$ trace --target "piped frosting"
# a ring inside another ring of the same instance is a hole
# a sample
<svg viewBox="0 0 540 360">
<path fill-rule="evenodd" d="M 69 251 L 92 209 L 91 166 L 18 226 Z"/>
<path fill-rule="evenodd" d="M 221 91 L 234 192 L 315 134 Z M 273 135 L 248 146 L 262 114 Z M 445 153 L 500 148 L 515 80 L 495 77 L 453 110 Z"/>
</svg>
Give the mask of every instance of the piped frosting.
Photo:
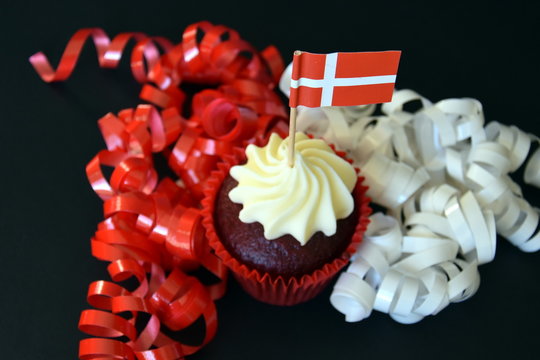
<svg viewBox="0 0 540 360">
<path fill-rule="evenodd" d="M 289 167 L 287 159 L 287 155 L 289 143 L 288 138 L 283 140 L 276 134 L 272 134 L 267 145 L 262 148 L 251 144 L 246 148 L 247 164 L 231 167 L 230 174 L 238 183 L 237 187 L 229 192 L 230 201 L 244 205 L 239 216 L 241 221 L 245 223 L 259 222 L 263 226 L 265 239 L 271 240 L 287 234 L 291 235 L 304 246 L 316 231 L 322 231 L 327 237 L 335 234 L 337 220 L 345 218 L 351 214 L 354 208 L 354 200 L 351 194 L 357 180 L 357 175 L 353 167 L 333 151 L 323 140 L 310 138 L 299 131 L 295 138 L 295 166 Z"/>
</svg>

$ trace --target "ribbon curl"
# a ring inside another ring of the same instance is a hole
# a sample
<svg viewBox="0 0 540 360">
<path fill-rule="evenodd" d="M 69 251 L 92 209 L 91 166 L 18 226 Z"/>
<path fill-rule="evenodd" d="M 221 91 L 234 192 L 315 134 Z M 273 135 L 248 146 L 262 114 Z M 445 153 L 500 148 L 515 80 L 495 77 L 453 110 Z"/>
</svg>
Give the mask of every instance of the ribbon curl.
<svg viewBox="0 0 540 360">
<path fill-rule="evenodd" d="M 360 169 L 369 188 L 367 193 L 374 202 L 387 208 L 388 215 L 374 214 L 365 237 L 348 269 L 339 278 L 330 299 L 334 307 L 345 315 L 346 321 L 359 321 L 369 316 L 373 309 L 387 313 L 397 322 L 414 323 L 429 315 L 437 314 L 450 303 L 465 300 L 476 292 L 480 281 L 478 265 L 490 262 L 495 258 L 497 233 L 524 251 L 532 252 L 540 250 L 540 234 L 537 230 L 540 219 L 537 211 L 524 199 L 520 188 L 509 175 L 525 164 L 525 182 L 539 186 L 540 171 L 538 151 L 526 161 L 533 141 L 538 141 L 537 137 L 525 133 L 514 126 L 509 127 L 496 122 L 485 125 L 481 103 L 473 99 L 446 99 L 435 104 L 411 90 L 399 90 L 394 93 L 392 102 L 381 105 L 382 115 L 374 116 L 375 106 L 308 109 L 299 109 L 297 128 L 321 137 L 346 151 Z M 280 82 L 281 90 L 287 95 L 290 73 L 285 71 Z M 408 112 L 404 105 L 416 101 L 420 109 Z"/>
<path fill-rule="evenodd" d="M 106 145 L 87 165 L 86 172 L 92 188 L 103 201 L 104 218 L 91 240 L 92 255 L 109 263 L 108 270 L 113 281 L 96 281 L 90 285 L 87 298 L 89 304 L 95 308 L 82 311 L 78 329 L 94 337 L 80 341 L 79 358 L 87 360 L 108 358 L 166 360 L 181 359 L 199 350 L 214 337 L 217 327 L 217 315 L 214 301 L 223 296 L 226 288 L 227 269 L 210 249 L 201 223 L 200 204 L 206 180 L 222 158 L 237 148 L 267 137 L 274 131 L 285 137 L 288 132 L 287 113 L 274 89 L 283 70 L 283 62 L 277 50 L 271 46 L 260 52 L 244 40 L 232 29 L 207 22 L 200 22 L 187 26 L 178 45 L 160 37 L 150 37 L 141 33 L 122 33 L 110 40 L 103 30 L 97 28 L 81 29 L 72 36 L 56 69 L 52 67 L 43 53 L 34 54 L 29 60 L 41 78 L 47 82 L 66 81 L 73 71 L 84 46 L 89 38 L 94 42 L 100 67 L 116 68 L 130 39 L 136 42 L 131 54 L 130 65 L 133 76 L 142 86 L 140 97 L 150 103 L 103 116 L 97 122 Z M 188 328 L 200 318 L 205 322 L 205 333 L 199 345 L 181 343 L 164 334 L 164 329 L 176 331 Z M 176 179 L 160 175 L 156 166 L 156 156 L 164 156 Z M 189 272 L 203 267 L 217 279 L 213 283 L 204 284 Z M 129 290 L 118 283 L 132 278 L 137 283 L 135 289 Z M 204 87 L 195 93 L 186 90 L 191 82 Z"/>
</svg>

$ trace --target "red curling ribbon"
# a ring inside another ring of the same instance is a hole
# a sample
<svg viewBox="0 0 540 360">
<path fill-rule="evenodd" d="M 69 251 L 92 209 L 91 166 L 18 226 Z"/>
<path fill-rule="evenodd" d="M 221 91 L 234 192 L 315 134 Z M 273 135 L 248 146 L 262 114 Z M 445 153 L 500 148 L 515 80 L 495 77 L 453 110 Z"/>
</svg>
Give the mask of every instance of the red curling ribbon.
<svg viewBox="0 0 540 360">
<path fill-rule="evenodd" d="M 97 360 L 104 359 L 127 360 L 134 360 L 134 354 L 132 349 L 126 344 L 120 341 L 112 339 L 94 338 L 82 339 L 79 346 L 79 358 L 82 360 Z"/>
<path fill-rule="evenodd" d="M 267 65 L 272 77 L 273 83 L 278 84 L 282 74 L 285 68 L 285 65 L 281 56 L 279 52 L 275 46 L 269 46 L 261 52 L 261 55 Z"/>
<path fill-rule="evenodd" d="M 124 109 L 118 112 L 118 117 L 122 122 L 126 124 L 132 121 L 133 121 L 133 119 L 134 109 L 130 108 L 126 108 L 128 109 Z"/>
<path fill-rule="evenodd" d="M 213 89 L 205 89 L 193 95 L 192 104 L 192 110 L 193 116 L 201 117 L 206 107 L 214 100 L 220 98 L 222 98 L 226 95 L 221 91 Z"/>
<path fill-rule="evenodd" d="M 111 186 L 103 174 L 101 167 L 102 165 L 107 166 L 114 167 L 130 155 L 120 150 L 107 151 L 109 150 L 102 150 L 90 161 L 86 167 L 86 174 L 91 186 L 96 193 L 102 200 L 106 200 L 113 196 L 116 192 Z"/>
<path fill-rule="evenodd" d="M 140 285 L 137 289 L 133 291 L 133 294 L 144 296 L 146 293 L 147 289 L 146 272 L 144 268 L 140 263 L 133 259 L 119 259 L 110 263 L 107 268 L 110 275 L 113 280 L 117 282 L 123 281 L 133 276 L 137 279 Z"/>
<path fill-rule="evenodd" d="M 132 348 L 136 351 L 144 350 L 150 348 L 155 342 L 160 333 L 160 322 L 158 317 L 153 314 L 146 299 L 136 296 L 119 296 L 112 299 L 112 313 L 120 313 L 131 312 L 133 315 L 132 320 L 136 320 L 137 313 L 143 312 L 151 315 L 151 316 L 146 325 L 137 338 L 131 342 Z"/>
<path fill-rule="evenodd" d="M 172 43 L 164 38 L 160 38 L 149 39 L 144 33 L 123 33 L 118 35 L 111 41 L 104 31 L 99 28 L 87 28 L 78 30 L 71 38 L 68 42 L 56 70 L 53 69 L 45 55 L 41 51 L 33 55 L 28 59 L 44 82 L 49 82 L 64 81 L 70 76 L 74 69 L 84 45 L 88 38 L 92 37 L 97 52 L 99 65 L 105 68 L 113 68 L 117 66 L 122 56 L 123 51 L 129 40 L 133 39 L 138 42 L 133 53 L 131 61 L 132 72 L 134 76 L 138 81 L 142 82 L 146 81 L 146 77 L 144 67 L 144 60 L 149 64 L 154 64 L 159 57 L 159 53 L 152 42 L 159 43 L 166 51 L 172 47 Z"/>
<path fill-rule="evenodd" d="M 145 84 L 142 89 L 140 93 L 140 98 L 162 108 L 166 108 L 173 107 L 180 108 L 185 100 L 185 94 L 179 89 L 173 87 L 169 87 L 164 90 L 159 89 L 149 84 Z"/>
<path fill-rule="evenodd" d="M 158 43 L 163 47 L 165 51 L 172 47 L 172 45 L 167 39 L 161 38 L 153 38 L 151 39 L 143 39 L 136 44 L 132 52 L 131 61 L 132 72 L 136 80 L 141 83 L 149 81 L 150 75 L 147 73 L 157 64 L 160 57 L 160 51 L 154 42 Z M 146 60 L 147 67 L 144 65 Z"/>
<path fill-rule="evenodd" d="M 150 105 L 140 105 L 135 109 L 125 109 L 118 113 L 118 117 L 111 113 L 107 114 L 98 120 L 98 124 L 109 151 L 118 150 L 122 150 L 126 151 L 130 150 L 130 143 L 133 153 L 143 153 L 147 156 L 149 152 L 159 152 L 176 140 L 184 125 L 185 121 L 174 107 L 166 109 L 160 114 L 154 106 Z"/>
<path fill-rule="evenodd" d="M 200 257 L 200 252 L 204 238 L 204 229 L 201 223 L 201 216 L 198 210 L 191 208 L 187 208 L 179 204 L 173 211 L 170 220 L 170 225 L 166 240 L 166 246 L 168 251 L 172 254 L 184 260 L 197 261 Z"/>
<path fill-rule="evenodd" d="M 221 140 L 232 142 L 237 142 L 251 137 L 254 133 L 257 127 L 257 115 L 251 110 L 234 104 L 224 99 L 219 98 L 214 100 L 207 105 L 201 117 L 202 124 L 206 132 L 212 137 Z"/>
<path fill-rule="evenodd" d="M 29 60 L 43 80 L 48 82 L 65 80 L 71 75 L 86 41 L 91 37 L 96 47 L 100 67 L 117 67 L 130 39 L 135 41 L 130 60 L 131 73 L 142 85 L 140 97 L 149 103 L 103 116 L 98 122 L 107 150 L 100 151 L 87 165 L 86 172 L 92 188 L 104 202 L 104 218 L 91 240 L 92 255 L 109 263 L 108 272 L 113 281 L 98 281 L 91 283 L 88 290 L 87 301 L 94 308 L 82 312 L 78 328 L 92 336 L 104 337 L 84 339 L 80 342 L 79 357 L 86 360 L 109 359 L 169 360 L 180 359 L 197 351 L 212 339 L 217 329 L 217 315 L 214 301 L 222 297 L 226 289 L 228 270 L 209 248 L 201 223 L 200 202 L 206 181 L 222 159 L 233 152 L 233 147 L 252 143 L 268 137 L 271 132 L 277 132 L 283 137 L 288 135 L 287 114 L 279 96 L 273 92 L 284 66 L 277 50 L 271 46 L 259 53 L 233 29 L 203 21 L 187 27 L 180 43 L 174 44 L 161 37 L 149 37 L 141 33 L 122 33 L 110 40 L 100 28 L 81 29 L 70 39 L 55 71 L 42 53 L 34 54 Z M 205 334 L 202 343 L 196 346 L 188 346 L 170 338 L 161 331 L 166 327 L 172 330 L 185 329 L 201 318 L 205 321 Z M 177 181 L 168 177 L 158 178 L 153 159 L 154 153 L 160 153 L 168 159 L 169 166 L 178 177 Z M 185 273 L 201 266 L 217 277 L 213 284 L 203 284 L 196 278 Z M 183 82 L 211 86 L 188 97 L 179 86 Z M 132 278 L 138 283 L 134 290 L 129 291 L 117 283 Z M 103 167 L 112 167 L 110 179 L 104 175 Z M 145 324 L 139 324 L 142 313 L 150 315 Z M 189 98 L 192 104 L 183 104 Z"/>
<path fill-rule="evenodd" d="M 121 150 L 126 151 L 126 145 L 129 139 L 129 136 L 125 130 L 125 121 L 121 118 L 116 117 L 113 113 L 109 113 L 104 116 L 98 120 L 98 125 L 99 127 L 107 147 L 108 151 Z"/>
<path fill-rule="evenodd" d="M 157 192 L 151 195 L 154 202 L 155 214 L 156 218 L 155 222 L 152 227 L 145 227 L 141 229 L 144 233 L 149 233 L 149 239 L 159 244 L 163 244 L 165 241 L 169 232 L 169 226 L 172 209 L 170 200 L 167 194 Z"/>
<path fill-rule="evenodd" d="M 110 187 L 117 193 L 139 191 L 145 194 L 151 194 L 157 183 L 157 173 L 149 162 L 144 159 L 131 157 L 120 162 L 115 168 L 110 179 Z"/>
<path fill-rule="evenodd" d="M 187 207 L 197 207 L 197 202 L 193 198 L 186 188 L 180 186 L 169 177 L 166 177 L 161 180 L 154 194 L 162 194 L 168 198 L 171 204 L 181 204 Z"/>
<path fill-rule="evenodd" d="M 204 154 L 194 149 L 187 158 L 182 170 L 179 174 L 187 189 L 188 188 L 195 198 L 199 200 L 203 198 L 203 190 L 205 182 L 210 176 L 211 172 L 215 169 L 219 161 L 219 157 Z"/>
<path fill-rule="evenodd" d="M 141 193 L 135 192 L 125 193 L 117 195 L 109 199 L 104 202 L 104 214 L 107 218 L 118 212 L 125 212 L 135 214 L 137 215 L 137 227 L 142 228 L 146 227 L 147 228 L 153 226 L 155 219 L 154 205 L 149 197 Z"/>
<path fill-rule="evenodd" d="M 152 132 L 152 136 L 153 152 L 161 152 L 165 147 L 173 143 L 177 139 L 185 124 L 185 119 L 181 116 L 176 108 L 172 107 L 162 111 L 161 116 L 151 116 L 150 119 L 149 125 Z"/>
<path fill-rule="evenodd" d="M 176 343 L 170 343 L 166 345 L 156 349 L 148 350 L 137 353 L 137 359 L 142 360 L 177 360 L 184 359 L 184 355 L 182 349 L 180 345 Z"/>
<path fill-rule="evenodd" d="M 133 354 L 138 358 L 147 358 L 153 354 L 181 356 L 195 352 L 211 340 L 216 330 L 216 310 L 210 295 L 196 278 L 188 276 L 175 268 L 165 280 L 160 273 L 157 266 L 152 265 L 150 293 L 131 294 L 119 286 L 113 286 L 109 283 L 93 284 L 89 292 L 89 301 L 100 299 L 102 307 L 108 308 L 112 313 L 100 310 L 86 310 L 81 315 L 79 326 L 81 330 L 94 336 L 113 337 L 126 336 L 129 340 L 127 348 L 119 345 L 119 342 L 102 339 L 84 339 L 80 345 L 80 358 L 98 359 L 100 355 L 110 354 L 109 356 L 120 358 L 129 358 Z M 201 344 L 197 346 L 190 346 L 173 341 L 161 333 L 160 328 L 163 324 L 174 330 L 185 329 L 202 316 L 206 324 L 206 334 Z M 131 259 L 115 262 L 116 270 L 110 269 L 115 281 L 120 281 L 133 274 L 142 282 L 146 281 L 142 267 Z M 144 312 L 151 315 L 143 330 L 137 335 L 134 325 L 139 312 Z M 114 314 L 130 312 L 133 317 L 126 319 Z M 104 303 L 105 295 L 111 296 L 105 305 Z M 157 349 L 147 350 L 156 345 Z M 171 347 L 176 349 L 170 354 Z"/>
<path fill-rule="evenodd" d="M 125 295 L 130 293 L 127 290 L 120 286 L 114 283 L 105 281 L 96 281 L 90 284 L 87 296 L 87 300 L 90 305 L 99 309 L 106 310 L 111 310 L 112 306 L 111 299 L 115 297 Z"/>
<path fill-rule="evenodd" d="M 206 287 L 209 294 L 212 299 L 215 300 L 219 299 L 224 296 L 226 290 L 228 269 L 219 258 L 212 253 L 207 250 L 201 260 L 202 265 L 219 279 L 220 281 L 210 285 Z"/>
<path fill-rule="evenodd" d="M 142 235 L 124 230 L 98 230 L 91 241 L 91 245 L 92 255 L 99 259 L 107 261 L 115 261 L 119 259 L 134 259 L 139 261 L 159 263 L 160 259 L 159 252 L 153 243 L 144 240 Z"/>
<path fill-rule="evenodd" d="M 183 59 L 186 66 L 190 73 L 197 73 L 203 69 L 204 63 L 200 56 L 199 45 L 197 38 L 198 33 L 200 32 L 204 34 L 213 26 L 207 21 L 203 21 L 191 25 L 186 28 L 182 36 L 182 40 Z"/>
<path fill-rule="evenodd" d="M 132 341 L 135 339 L 136 331 L 135 327 L 127 320 L 117 315 L 105 311 L 89 309 L 82 312 L 79 322 L 79 329 L 84 332 L 94 336 L 109 337 L 115 337 L 126 336 Z"/>
<path fill-rule="evenodd" d="M 210 28 L 206 30 L 206 32 L 201 40 L 199 48 L 201 55 L 202 61 L 208 62 L 211 60 L 211 56 L 214 49 L 220 42 L 227 41 L 238 41 L 240 38 L 239 34 L 234 30 L 221 25 L 217 25 Z"/>
<path fill-rule="evenodd" d="M 147 129 L 147 125 L 145 123 L 138 121 L 132 121 L 126 125 L 125 131 L 129 134 L 128 152 L 136 156 L 140 156 L 148 158 L 152 152 L 152 147 L 150 135 Z"/>
<path fill-rule="evenodd" d="M 186 128 L 181 134 L 173 149 L 168 162 L 170 167 L 176 174 L 180 174 L 187 159 L 189 154 L 191 151 L 202 131 L 198 129 Z"/>
<path fill-rule="evenodd" d="M 192 325 L 201 315 L 204 319 L 206 324 L 206 334 L 201 344 L 197 346 L 192 346 L 182 345 L 183 352 L 187 355 L 194 353 L 211 340 L 217 330 L 216 309 L 214 303 L 205 288 L 196 278 L 189 276 L 177 270 L 173 271 L 157 291 L 150 297 L 150 303 L 164 323 L 172 330 L 180 330 Z"/>
<path fill-rule="evenodd" d="M 202 153 L 207 155 L 222 156 L 225 154 L 229 154 L 232 150 L 234 146 L 232 143 L 224 141 L 217 140 L 211 138 L 199 137 L 196 141 L 194 148 Z"/>
</svg>

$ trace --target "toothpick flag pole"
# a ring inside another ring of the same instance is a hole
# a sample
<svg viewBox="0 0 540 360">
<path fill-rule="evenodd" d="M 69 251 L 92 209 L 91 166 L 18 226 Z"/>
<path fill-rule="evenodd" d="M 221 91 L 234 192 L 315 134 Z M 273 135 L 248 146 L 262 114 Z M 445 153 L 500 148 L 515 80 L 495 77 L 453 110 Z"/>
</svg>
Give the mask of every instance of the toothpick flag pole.
<svg viewBox="0 0 540 360">
<path fill-rule="evenodd" d="M 288 159 L 288 163 L 291 168 L 294 167 L 295 140 L 296 126 L 296 118 L 297 110 L 295 107 L 291 107 L 290 110 L 289 133 L 289 146 Z"/>
<path fill-rule="evenodd" d="M 288 159 L 288 163 L 291 168 L 294 167 L 295 139 L 296 129 L 296 120 L 297 110 L 296 106 L 297 100 L 297 92 L 291 92 L 289 104 L 290 108 L 289 131 L 289 144 Z M 296 50 L 293 55 L 293 65 L 292 72 L 298 71 L 299 66 L 298 62 L 301 51 Z"/>
</svg>

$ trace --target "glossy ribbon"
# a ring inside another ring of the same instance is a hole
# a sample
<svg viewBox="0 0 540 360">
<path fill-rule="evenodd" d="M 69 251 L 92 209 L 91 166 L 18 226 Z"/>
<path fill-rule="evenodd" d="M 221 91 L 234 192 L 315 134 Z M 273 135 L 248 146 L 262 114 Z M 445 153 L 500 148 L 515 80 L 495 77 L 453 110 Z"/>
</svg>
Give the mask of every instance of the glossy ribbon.
<svg viewBox="0 0 540 360">
<path fill-rule="evenodd" d="M 217 327 L 217 315 L 214 301 L 225 294 L 227 275 L 226 268 L 210 249 L 201 223 L 200 202 L 205 182 L 224 156 L 232 153 L 234 148 L 268 137 L 271 132 L 287 135 L 286 112 L 278 96 L 273 90 L 283 70 L 282 58 L 273 46 L 258 52 L 232 29 L 207 22 L 200 22 L 187 27 L 179 44 L 173 44 L 168 40 L 139 33 L 122 33 L 111 39 L 99 28 L 81 29 L 70 39 L 56 69 L 52 68 L 44 54 L 38 53 L 29 58 L 36 71 L 45 82 L 63 81 L 69 78 L 88 39 L 94 42 L 100 67 L 114 68 L 118 65 L 130 39 L 135 41 L 130 62 L 133 77 L 142 84 L 140 97 L 150 103 L 103 116 L 98 123 L 106 145 L 87 165 L 86 172 L 92 188 L 103 201 L 104 218 L 91 240 L 92 255 L 109 263 L 108 269 L 113 282 L 99 281 L 90 284 L 87 300 L 94 308 L 82 312 L 79 324 L 80 330 L 94 337 L 80 341 L 79 355 L 80 359 L 144 359 L 165 360 L 180 359 L 199 350 L 214 337 Z M 204 321 L 205 329 L 199 345 L 188 345 L 173 339 L 172 332 L 188 328 L 199 319 Z M 164 156 L 178 180 L 159 175 L 154 163 L 156 156 Z M 187 273 L 202 267 L 216 279 L 207 285 Z M 184 83 L 196 83 L 204 88 L 199 92 L 187 94 L 179 86 Z M 118 283 L 134 277 L 137 286 L 129 290 Z"/>
<path fill-rule="evenodd" d="M 374 202 L 387 208 L 389 215 L 374 214 L 365 238 L 348 269 L 339 278 L 330 299 L 334 307 L 345 315 L 346 321 L 359 321 L 369 316 L 373 309 L 387 313 L 395 320 L 404 323 L 414 323 L 429 315 L 435 315 L 450 303 L 461 301 L 473 295 L 478 288 L 480 279 L 477 266 L 495 259 L 497 233 L 524 251 L 540 250 L 539 214 L 523 197 L 521 190 L 509 175 L 525 163 L 533 141 L 538 141 L 536 137 L 526 134 L 513 125 L 509 127 L 496 122 L 485 125 L 481 103 L 473 99 L 446 99 L 435 104 L 411 90 L 399 90 L 394 93 L 392 102 L 382 105 L 382 115 L 373 116 L 374 106 L 336 108 L 298 109 L 297 128 L 323 138 L 349 153 L 369 186 L 368 194 Z M 525 182 L 540 186 L 540 156 L 538 150 L 525 165 Z M 285 71 L 280 81 L 280 89 L 287 95 L 291 72 Z M 407 112 L 405 104 L 417 102 L 418 110 Z"/>
</svg>

